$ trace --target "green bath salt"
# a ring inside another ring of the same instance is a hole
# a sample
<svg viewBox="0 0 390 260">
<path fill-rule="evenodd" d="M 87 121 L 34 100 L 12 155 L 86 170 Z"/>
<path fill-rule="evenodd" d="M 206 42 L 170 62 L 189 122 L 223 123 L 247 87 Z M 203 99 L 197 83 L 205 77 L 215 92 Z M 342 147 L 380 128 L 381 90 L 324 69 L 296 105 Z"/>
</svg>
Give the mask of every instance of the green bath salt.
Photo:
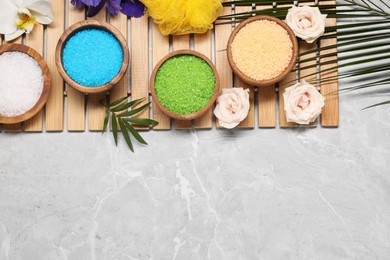
<svg viewBox="0 0 390 260">
<path fill-rule="evenodd" d="M 178 55 L 168 59 L 161 65 L 156 75 L 154 86 L 157 97 L 161 104 L 168 110 L 177 114 L 192 114 L 204 108 L 213 96 L 216 85 L 216 80 L 212 69 L 208 63 L 202 59 L 196 56 L 187 54 Z"/>
</svg>

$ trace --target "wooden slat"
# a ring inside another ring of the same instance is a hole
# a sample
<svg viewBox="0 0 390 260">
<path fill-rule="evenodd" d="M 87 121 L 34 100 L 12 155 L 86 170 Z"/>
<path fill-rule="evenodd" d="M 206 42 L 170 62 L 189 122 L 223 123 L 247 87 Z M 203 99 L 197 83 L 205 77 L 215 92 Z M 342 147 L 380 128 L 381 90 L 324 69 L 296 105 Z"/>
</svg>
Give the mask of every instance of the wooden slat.
<svg viewBox="0 0 390 260">
<path fill-rule="evenodd" d="M 273 84 L 272 86 L 258 87 L 257 95 L 258 105 L 258 127 L 263 128 L 271 128 L 276 127 L 276 98 L 275 87 Z M 258 10 L 270 8 L 273 6 L 256 6 L 257 11 Z"/>
<path fill-rule="evenodd" d="M 299 41 L 299 52 L 301 53 L 312 50 L 317 48 L 317 46 L 316 42 L 311 44 L 309 44 L 304 41 Z M 310 75 L 316 72 L 317 68 L 315 67 L 311 67 L 313 68 L 307 68 L 303 70 L 299 69 L 299 78 L 305 77 L 306 75 Z M 305 67 L 316 64 L 316 60 L 312 60 L 314 61 L 307 62 L 300 64 L 300 68 Z M 314 85 L 318 85 L 316 83 L 316 76 L 313 77 L 303 78 L 307 81 Z M 306 55 L 303 57 L 304 59 L 316 57 L 316 53 L 312 53 L 314 54 Z M 318 123 L 317 119 L 316 120 L 308 125 L 310 127 L 316 127 Z"/>
<path fill-rule="evenodd" d="M 279 125 L 281 128 L 292 127 L 297 127 L 298 125 L 299 124 L 288 122 L 287 121 L 284 109 L 284 103 L 283 94 L 285 91 L 285 89 L 295 84 L 296 82 L 296 71 L 289 73 L 286 78 L 278 83 L 278 87 L 279 91 L 278 90 L 279 100 Z M 283 5 L 279 6 L 282 7 Z M 290 6 L 292 5 L 287 5 Z"/>
<path fill-rule="evenodd" d="M 337 127 L 339 124 L 339 106 L 338 85 L 338 81 L 322 84 L 321 85 L 321 92 L 325 97 L 325 105 L 322 111 L 321 118 L 321 125 L 325 127 Z M 330 39 L 325 39 L 320 41 L 320 46 L 322 47 L 337 44 L 337 38 L 332 38 Z M 329 73 L 327 72 L 320 75 L 321 78 L 327 77 L 338 76 L 338 71 Z M 336 25 L 336 18 L 329 19 L 329 17 L 326 21 L 326 26 L 332 26 Z M 325 62 L 329 60 L 333 60 L 337 56 L 332 56 L 330 57 L 322 58 L 319 62 Z M 337 1 L 321 1 L 320 4 L 323 5 L 335 4 Z M 321 66 L 321 70 L 324 70 L 334 66 L 334 64 L 330 64 Z M 329 50 L 321 51 L 320 55 L 330 53 L 336 51 L 336 49 Z"/>
<path fill-rule="evenodd" d="M 154 22 L 152 28 L 152 63 L 154 68 L 157 64 L 163 57 L 169 53 L 169 37 L 162 35 L 157 26 Z M 155 130 L 168 130 L 172 128 L 170 123 L 171 119 L 160 110 L 157 106 L 153 106 L 153 119 L 159 122 L 158 126 L 154 127 Z"/>
<path fill-rule="evenodd" d="M 211 48 L 211 31 L 209 31 L 203 34 L 195 34 L 194 39 L 194 50 L 199 52 L 203 54 L 209 58 L 211 60 L 212 51 Z M 212 128 L 212 118 L 213 108 L 210 108 L 204 115 L 199 118 L 195 119 L 195 127 L 201 129 L 207 129 Z"/>
<path fill-rule="evenodd" d="M 66 86 L 67 99 L 66 97 L 67 105 L 67 127 L 68 131 L 85 131 L 85 94 L 78 91 L 67 85 Z M 85 11 L 76 8 L 68 1 L 68 27 L 80 21 L 85 20 Z"/>
<path fill-rule="evenodd" d="M 105 110 L 104 106 L 100 103 L 101 100 L 105 100 L 106 98 L 106 93 L 101 93 L 97 94 L 89 94 L 88 97 L 88 129 L 91 131 L 101 131 L 103 128 L 104 119 L 105 115 Z M 106 7 L 102 7 L 104 8 L 95 16 L 91 19 L 94 19 L 102 21 L 106 21 Z"/>
<path fill-rule="evenodd" d="M 47 29 L 46 61 L 51 72 L 52 87 L 46 104 L 46 121 L 45 123 L 46 127 L 46 131 L 63 131 L 64 115 L 63 117 L 64 109 L 64 98 L 63 94 L 64 88 L 64 83 L 62 78 L 58 72 L 56 68 L 55 59 L 55 51 L 58 40 L 62 34 L 64 30 L 64 22 L 65 8 L 64 1 L 51 0 L 52 6 L 52 11 L 54 18 L 53 23 L 48 26 Z"/>
<path fill-rule="evenodd" d="M 149 72 L 148 67 L 149 61 L 148 57 L 149 57 L 148 43 L 148 16 L 146 15 L 140 18 L 131 19 L 131 94 L 132 100 L 143 98 L 145 98 L 147 102 L 149 99 Z M 149 109 L 146 109 L 141 113 L 136 116 L 142 118 L 149 118 Z M 143 103 L 138 106 L 144 105 Z M 144 128 L 138 128 L 141 129 L 146 129 Z"/>
<path fill-rule="evenodd" d="M 219 74 L 221 87 L 224 88 L 231 88 L 233 85 L 233 76 L 231 68 L 228 62 L 226 50 L 227 48 L 227 43 L 230 35 L 232 31 L 232 27 L 231 24 L 225 24 L 223 25 L 219 25 L 215 27 L 215 55 L 216 61 L 215 65 Z M 231 7 L 224 7 L 222 14 L 223 15 L 231 14 Z M 220 127 L 218 121 L 216 119 L 217 127 Z"/>
<path fill-rule="evenodd" d="M 128 95 L 128 73 L 126 73 L 123 77 L 120 82 L 113 87 L 110 92 L 110 102 L 117 100 Z M 127 20 L 128 22 L 127 16 L 121 13 L 117 14 L 119 15 L 110 15 L 110 23 L 118 29 L 127 40 L 128 35 L 127 26 Z M 120 127 L 118 124 L 118 128 Z"/>
<path fill-rule="evenodd" d="M 249 92 L 250 109 L 248 115 L 238 126 L 240 128 L 254 128 L 255 122 L 255 101 L 254 94 L 255 94 L 254 90 L 255 88 L 242 81 L 239 77 L 236 76 L 236 82 L 235 87 L 247 89 L 249 89 L 250 93 Z M 253 6 L 236 6 L 234 10 L 238 13 L 244 12 L 251 11 L 252 7 Z"/>
<path fill-rule="evenodd" d="M 44 40 L 44 28 L 41 24 L 36 24 L 33 31 L 29 33 L 26 37 L 26 45 L 34 49 L 43 56 Z M 42 132 L 43 128 L 43 113 L 44 112 L 40 111 L 33 117 L 25 122 L 25 126 L 24 130 L 27 132 Z"/>
<path fill-rule="evenodd" d="M 182 35 L 178 36 L 173 36 L 172 44 L 173 50 L 174 51 L 180 50 L 183 49 L 189 49 L 190 47 L 190 35 Z M 192 120 L 174 120 L 174 128 L 177 129 L 188 129 L 192 128 Z"/>
<path fill-rule="evenodd" d="M 20 123 L 16 123 L 18 124 L 4 124 L 3 126 L 3 130 L 7 132 L 20 132 L 22 129 L 22 124 Z M 16 39 L 12 41 L 6 43 L 10 44 L 15 43 L 22 44 L 22 36 L 21 36 Z"/>
</svg>

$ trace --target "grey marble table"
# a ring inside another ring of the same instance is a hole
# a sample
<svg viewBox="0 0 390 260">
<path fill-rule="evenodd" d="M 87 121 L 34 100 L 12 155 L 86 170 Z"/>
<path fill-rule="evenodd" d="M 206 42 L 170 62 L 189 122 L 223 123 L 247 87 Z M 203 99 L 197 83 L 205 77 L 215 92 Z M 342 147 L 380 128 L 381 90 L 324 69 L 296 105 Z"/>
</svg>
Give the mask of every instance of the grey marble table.
<svg viewBox="0 0 390 260">
<path fill-rule="evenodd" d="M 112 137 L 98 133 L 20 134 L 0 134 L 0 260 L 78 259 L 82 260 L 97 259 L 304 259 L 390 259 L 390 105 L 362 111 L 363 107 L 384 99 L 380 94 L 341 94 L 340 105 L 341 123 L 338 129 L 278 129 L 189 131 L 149 132 L 143 134 L 150 144 L 146 146 L 137 145 L 135 154 L 130 153 L 122 140 L 117 148 L 113 143 Z"/>
</svg>

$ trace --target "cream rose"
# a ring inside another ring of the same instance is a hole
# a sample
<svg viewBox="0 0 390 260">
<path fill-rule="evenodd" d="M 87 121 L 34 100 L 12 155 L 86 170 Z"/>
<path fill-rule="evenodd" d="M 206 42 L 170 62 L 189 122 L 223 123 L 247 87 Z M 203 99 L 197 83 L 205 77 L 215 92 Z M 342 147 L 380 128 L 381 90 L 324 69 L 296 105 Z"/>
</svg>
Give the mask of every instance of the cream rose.
<svg viewBox="0 0 390 260">
<path fill-rule="evenodd" d="M 325 29 L 325 25 L 326 15 L 322 15 L 318 7 L 303 6 L 299 7 L 294 6 L 289 10 L 285 21 L 294 32 L 295 35 L 309 43 L 312 43 L 324 33 Z"/>
<path fill-rule="evenodd" d="M 283 93 L 284 103 L 284 108 L 286 116 L 288 122 L 294 122 L 300 124 L 308 124 L 314 121 L 320 114 L 324 105 L 324 98 L 314 86 L 309 84 L 303 79 L 301 82 L 294 85 L 285 89 L 285 92 Z"/>
<path fill-rule="evenodd" d="M 223 89 L 222 94 L 218 97 L 216 106 L 214 110 L 214 114 L 219 120 L 220 125 L 228 129 L 231 129 L 235 127 L 242 121 L 247 117 L 249 110 L 250 106 L 249 99 L 249 90 L 241 88 L 232 88 L 230 89 Z"/>
</svg>

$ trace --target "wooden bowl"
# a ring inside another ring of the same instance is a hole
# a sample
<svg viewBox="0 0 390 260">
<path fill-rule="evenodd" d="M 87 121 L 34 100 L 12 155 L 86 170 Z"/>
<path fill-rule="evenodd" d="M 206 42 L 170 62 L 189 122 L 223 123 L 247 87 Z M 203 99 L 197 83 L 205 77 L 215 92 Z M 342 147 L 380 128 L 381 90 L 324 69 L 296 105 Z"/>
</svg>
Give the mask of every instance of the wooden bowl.
<svg viewBox="0 0 390 260">
<path fill-rule="evenodd" d="M 7 124 L 13 124 L 21 122 L 29 119 L 39 112 L 45 104 L 47 100 L 51 87 L 51 78 L 50 71 L 44 59 L 38 52 L 31 48 L 27 46 L 20 44 L 7 44 L 0 46 L 0 55 L 6 52 L 16 51 L 24 53 L 28 55 L 37 61 L 42 71 L 44 84 L 42 92 L 40 97 L 34 106 L 23 114 L 11 117 L 0 114 L 0 123 Z"/>
<path fill-rule="evenodd" d="M 290 73 L 295 66 L 298 53 L 298 43 L 296 37 L 294 33 L 286 23 L 279 19 L 269 16 L 255 16 L 244 21 L 239 24 L 232 33 L 228 41 L 227 47 L 227 51 L 228 61 L 231 67 L 235 74 L 239 76 L 243 81 L 252 86 L 267 86 L 272 85 L 280 81 L 286 77 L 288 73 Z M 249 77 L 239 70 L 235 64 L 233 60 L 231 46 L 234 39 L 238 32 L 245 26 L 250 23 L 259 20 L 263 20 L 274 21 L 279 25 L 286 30 L 291 40 L 293 46 L 292 53 L 292 57 L 288 65 L 283 72 L 276 77 L 271 79 L 265 80 L 256 80 Z"/>
<path fill-rule="evenodd" d="M 218 75 L 216 68 L 210 59 L 204 55 L 198 52 L 190 50 L 178 50 L 180 51 L 175 51 L 167 55 L 162 59 L 158 63 L 155 67 L 151 75 L 150 88 L 153 99 L 154 104 L 164 113 L 170 117 L 175 119 L 184 120 L 191 120 L 199 117 L 203 115 L 207 111 L 208 111 L 213 104 L 217 98 L 220 92 L 220 83 Z M 194 113 L 190 114 L 177 114 L 166 109 L 160 102 L 155 91 L 155 87 L 154 85 L 156 76 L 159 69 L 164 62 L 169 59 L 175 56 L 180 55 L 184 55 L 193 55 L 198 57 L 206 61 L 213 71 L 215 79 L 215 88 L 214 93 L 212 97 L 207 104 L 207 105 L 200 110 Z"/>
<path fill-rule="evenodd" d="M 110 89 L 119 82 L 126 72 L 129 64 L 129 51 L 126 40 L 118 29 L 108 23 L 91 19 L 90 20 L 86 20 L 76 23 L 70 27 L 64 32 L 60 38 L 56 47 L 55 59 L 56 63 L 57 69 L 62 77 L 68 85 L 77 90 L 84 93 L 88 93 L 92 94 L 104 92 Z M 106 31 L 112 34 L 117 39 L 121 46 L 123 54 L 123 62 L 119 72 L 112 80 L 107 83 L 103 85 L 91 87 L 85 86 L 80 84 L 76 82 L 70 77 L 68 75 L 63 67 L 62 58 L 63 49 L 66 43 L 66 41 L 76 33 L 80 31 L 88 28 L 92 28 L 101 29 Z"/>
</svg>

